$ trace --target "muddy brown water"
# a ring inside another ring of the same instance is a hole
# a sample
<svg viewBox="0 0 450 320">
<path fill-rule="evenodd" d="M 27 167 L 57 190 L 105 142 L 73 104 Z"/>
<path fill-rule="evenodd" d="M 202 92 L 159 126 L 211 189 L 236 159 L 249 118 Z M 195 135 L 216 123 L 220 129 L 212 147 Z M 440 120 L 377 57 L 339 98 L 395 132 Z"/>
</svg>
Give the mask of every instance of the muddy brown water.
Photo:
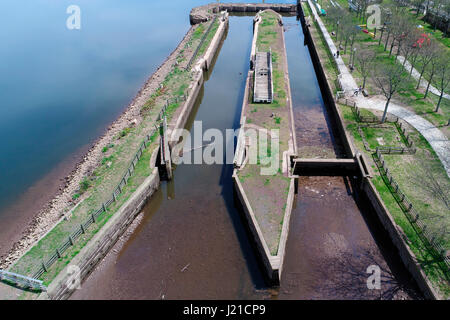
<svg viewBox="0 0 450 320">
<path fill-rule="evenodd" d="M 176 168 L 173 182 L 164 182 L 148 203 L 135 224 L 115 246 L 71 298 L 76 299 L 377 299 L 401 299 L 420 298 L 417 288 L 402 264 L 392 244 L 364 198 L 357 193 L 352 177 L 300 177 L 299 192 L 292 215 L 281 284 L 279 288 L 268 288 L 243 219 L 234 205 L 232 180 L 232 165 L 182 165 Z M 203 128 L 218 128 L 222 130 L 238 127 L 252 36 L 252 17 L 230 17 L 230 27 L 212 72 L 201 93 L 187 127 L 191 127 L 193 119 L 203 121 Z M 343 155 L 324 104 L 301 28 L 294 18 L 285 18 L 286 41 L 297 126 L 303 114 L 312 114 L 307 119 L 318 118 L 309 128 L 306 121 L 296 128 L 299 141 L 308 141 L 312 147 L 322 146 L 336 157 Z M 365 271 L 370 264 L 381 268 L 381 290 L 368 290 L 366 284 L 368 275 Z"/>
</svg>

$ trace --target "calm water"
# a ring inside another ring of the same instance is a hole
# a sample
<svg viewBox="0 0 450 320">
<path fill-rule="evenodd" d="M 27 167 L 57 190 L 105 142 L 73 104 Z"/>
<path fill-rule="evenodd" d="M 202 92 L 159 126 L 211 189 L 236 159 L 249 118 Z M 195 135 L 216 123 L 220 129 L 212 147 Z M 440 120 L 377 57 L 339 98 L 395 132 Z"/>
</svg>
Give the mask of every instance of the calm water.
<svg viewBox="0 0 450 320">
<path fill-rule="evenodd" d="M 20 228 L 33 212 L 24 212 L 26 206 L 14 207 L 14 210 L 7 210 L 8 206 L 21 202 L 28 202 L 29 210 L 33 211 L 48 188 L 56 188 L 51 181 L 59 179 L 58 173 L 54 173 L 47 181 L 33 190 L 33 197 L 21 198 L 30 187 L 66 161 L 73 160 L 74 154 L 86 151 L 86 147 L 101 135 L 105 129 L 125 108 L 151 73 L 158 67 L 176 46 L 189 28 L 189 12 L 192 7 L 211 2 L 208 0 L 175 0 L 171 1 L 155 0 L 57 0 L 2 0 L 0 4 L 2 15 L 0 22 L 0 136 L 2 140 L 0 152 L 0 233 L 7 240 L 20 233 Z M 81 8 L 81 30 L 66 29 L 67 7 L 74 4 Z"/>
</svg>

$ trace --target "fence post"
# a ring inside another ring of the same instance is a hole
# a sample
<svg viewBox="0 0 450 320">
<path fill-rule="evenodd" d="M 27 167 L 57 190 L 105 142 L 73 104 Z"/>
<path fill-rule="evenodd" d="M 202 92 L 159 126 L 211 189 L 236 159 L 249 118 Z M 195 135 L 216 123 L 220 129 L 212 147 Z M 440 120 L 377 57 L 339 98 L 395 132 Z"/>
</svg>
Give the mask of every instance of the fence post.
<svg viewBox="0 0 450 320">
<path fill-rule="evenodd" d="M 113 195 L 113 201 L 116 202 L 117 200 L 116 196 L 116 192 L 114 190 Z"/>
<path fill-rule="evenodd" d="M 46 262 L 42 261 L 42 265 L 44 272 L 48 272 L 47 267 L 46 268 L 45 263 Z"/>
<path fill-rule="evenodd" d="M 407 210 L 408 213 L 412 208 L 412 203 L 409 203 Z M 418 213 L 417 216 L 418 218 Z"/>
<path fill-rule="evenodd" d="M 105 203 L 102 203 L 102 206 L 103 212 L 106 212 L 106 208 Z"/>
<path fill-rule="evenodd" d="M 61 255 L 59 249 L 56 249 L 56 253 L 58 258 L 61 258 Z"/>
<path fill-rule="evenodd" d="M 96 222 L 94 214 L 91 214 L 91 217 L 94 223 Z"/>
<path fill-rule="evenodd" d="M 70 235 L 68 238 L 71 245 L 72 247 L 74 243 L 72 238 Z"/>
<path fill-rule="evenodd" d="M 83 235 L 85 232 L 85 230 L 83 224 L 80 224 L 80 227 Z"/>
</svg>

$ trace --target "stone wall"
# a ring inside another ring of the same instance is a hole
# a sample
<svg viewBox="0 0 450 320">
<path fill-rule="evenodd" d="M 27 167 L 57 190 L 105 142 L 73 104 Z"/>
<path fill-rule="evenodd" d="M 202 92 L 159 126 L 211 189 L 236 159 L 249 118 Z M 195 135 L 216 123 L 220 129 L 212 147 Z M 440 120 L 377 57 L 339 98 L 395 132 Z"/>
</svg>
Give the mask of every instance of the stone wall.
<svg viewBox="0 0 450 320">
<path fill-rule="evenodd" d="M 71 262 L 66 268 L 62 270 L 49 286 L 46 298 L 55 299 L 67 299 L 76 288 L 72 281 L 75 280 L 83 281 L 93 270 L 97 264 L 105 256 L 143 208 L 145 204 L 152 194 L 158 189 L 160 180 L 157 168 L 153 168 L 153 172 L 133 194 L 129 200 L 121 207 L 89 242 Z M 77 271 L 73 273 L 71 271 L 74 266 L 78 267 Z"/>
<path fill-rule="evenodd" d="M 196 24 L 207 21 L 212 18 L 213 14 L 222 11 L 226 11 L 230 13 L 255 13 L 262 10 L 271 9 L 279 13 L 290 14 L 294 15 L 297 14 L 297 4 L 280 4 L 250 3 L 212 3 L 210 4 L 193 8 L 190 13 L 190 20 L 191 24 Z"/>
</svg>

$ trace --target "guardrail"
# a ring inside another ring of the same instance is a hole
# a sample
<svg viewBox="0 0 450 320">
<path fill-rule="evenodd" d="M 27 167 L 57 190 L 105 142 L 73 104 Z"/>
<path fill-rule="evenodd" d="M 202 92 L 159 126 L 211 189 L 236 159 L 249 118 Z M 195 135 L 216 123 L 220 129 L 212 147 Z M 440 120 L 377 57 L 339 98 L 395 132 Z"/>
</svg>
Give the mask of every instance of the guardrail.
<svg viewBox="0 0 450 320">
<path fill-rule="evenodd" d="M 81 235 L 85 233 L 90 226 L 97 221 L 97 220 L 111 205 L 117 201 L 117 197 L 120 195 L 128 180 L 132 175 L 139 160 L 142 156 L 143 152 L 152 141 L 152 137 L 158 128 L 154 128 L 145 138 L 126 171 L 117 187 L 114 190 L 110 199 L 103 203 L 97 211 L 89 215 L 89 218 L 72 232 L 64 243 L 63 242 L 48 259 L 42 262 L 37 271 L 33 274 L 32 278 L 39 279 L 58 259 L 62 257 L 66 250 L 72 246 Z M 184 95 L 172 99 L 166 100 L 166 104 L 160 112 L 156 121 L 160 121 L 166 114 L 166 110 L 169 105 L 187 100 L 185 95 Z"/>
<path fill-rule="evenodd" d="M 392 176 L 378 147 L 374 155 L 374 159 L 376 164 L 383 179 L 388 186 L 392 194 L 407 218 L 423 242 L 429 246 L 441 260 L 445 263 L 447 270 L 445 270 L 447 274 L 450 272 L 450 256 L 447 255 L 447 251 L 438 241 L 437 237 L 430 232 L 427 226 L 420 217 L 419 213 L 416 210 L 405 194 L 401 190 L 398 184 Z"/>
<path fill-rule="evenodd" d="M 43 281 L 32 278 L 15 273 L 2 270 L 0 270 L 0 281 L 5 281 L 24 288 L 39 291 L 47 291 L 47 288 L 43 285 Z"/>
</svg>

